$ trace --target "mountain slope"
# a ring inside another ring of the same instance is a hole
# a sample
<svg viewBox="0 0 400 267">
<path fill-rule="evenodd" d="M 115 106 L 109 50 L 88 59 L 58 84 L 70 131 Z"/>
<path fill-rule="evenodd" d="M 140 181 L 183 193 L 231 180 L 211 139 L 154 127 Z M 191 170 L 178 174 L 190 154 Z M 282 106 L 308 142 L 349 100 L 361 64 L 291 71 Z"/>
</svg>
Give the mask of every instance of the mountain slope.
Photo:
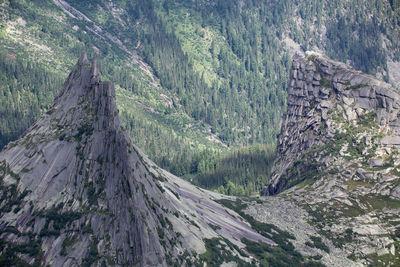
<svg viewBox="0 0 400 267">
<path fill-rule="evenodd" d="M 274 247 L 274 242 L 258 233 L 233 211 L 229 211 L 212 200 L 221 197 L 201 190 L 159 168 L 146 158 L 138 148 L 131 143 L 127 134 L 122 130 L 115 101 L 115 91 L 112 83 L 100 81 L 96 56 L 91 64 L 83 53 L 51 107 L 18 141 L 9 144 L 0 154 L 1 170 L 0 235 L 2 252 L 0 258 L 2 264 L 9 265 L 27 263 L 37 265 L 79 265 L 87 266 L 104 264 L 149 266 L 194 263 L 200 260 L 199 255 L 207 251 L 207 239 L 221 240 L 230 246 L 223 255 L 231 255 L 231 260 L 248 262 L 250 257 L 240 250 L 246 246 L 240 241 L 244 238 L 257 242 L 261 241 Z"/>
<path fill-rule="evenodd" d="M 307 59 L 298 56 L 294 58 L 288 97 L 288 110 L 283 123 L 278 141 L 278 161 L 273 170 L 271 187 L 264 194 L 275 194 L 305 178 L 298 177 L 297 172 L 310 173 L 310 178 L 317 173 L 333 171 L 336 164 L 349 172 L 349 166 L 355 166 L 354 169 L 372 167 L 379 165 L 391 164 L 386 167 L 395 167 L 391 161 L 396 154 L 399 136 L 398 120 L 400 94 L 388 84 L 371 76 L 360 73 L 343 64 L 325 58 L 318 54 L 309 53 Z M 339 158 L 347 159 L 346 167 L 341 166 L 344 162 L 338 162 Z"/>
<path fill-rule="evenodd" d="M 1 86 L 1 90 L 4 95 L 0 99 L 2 107 L 10 107 L 1 114 L 8 123 L 0 125 L 3 144 L 16 139 L 41 113 L 46 112 L 54 95 L 58 94 L 58 86 L 51 87 L 42 82 L 42 77 L 54 78 L 58 82 L 64 80 L 80 51 L 87 49 L 89 54 L 101 53 L 99 68 L 107 79 L 115 81 L 118 107 L 121 112 L 123 126 L 136 125 L 148 132 L 130 131 L 131 137 L 155 160 L 171 170 L 175 162 L 182 162 L 179 158 L 185 155 L 189 160 L 183 164 L 185 169 L 190 169 L 190 161 L 195 151 L 213 147 L 220 152 L 226 150 L 218 137 L 210 132 L 210 127 L 202 122 L 193 119 L 182 109 L 176 96 L 160 84 L 159 79 L 151 67 L 136 53 L 135 46 L 129 46 L 128 52 L 124 50 L 119 41 L 101 24 L 93 20 L 88 21 L 79 16 L 71 16 L 53 2 L 61 3 L 66 1 L 7 1 L 0 3 L 1 15 L 0 52 L 4 61 L 3 71 L 8 77 Z M 158 133 L 161 137 L 151 136 L 160 140 L 152 145 L 143 141 L 150 131 Z M 35 66 L 35 73 L 26 70 L 27 66 Z M 166 148 L 173 146 L 179 147 L 175 152 Z M 35 103 L 34 98 L 38 94 L 39 104 Z M 132 34 L 134 25 L 126 31 Z M 32 115 L 28 116 L 26 110 L 32 110 Z M 35 95 L 26 100 L 28 94 Z M 95 32 L 100 27 L 102 32 Z M 14 77 L 20 83 L 15 83 Z M 14 118 L 21 117 L 20 121 Z"/>
<path fill-rule="evenodd" d="M 271 184 L 263 190 L 262 195 L 273 195 L 279 193 L 280 197 L 307 211 L 309 223 L 318 230 L 321 235 L 333 242 L 334 246 L 342 249 L 345 255 L 364 264 L 371 263 L 394 266 L 399 264 L 398 253 L 400 247 L 399 238 L 400 225 L 398 220 L 400 208 L 399 144 L 400 134 L 399 127 L 400 95 L 390 84 L 355 70 L 345 64 L 331 60 L 317 53 L 309 52 L 306 57 L 294 56 L 289 86 L 288 107 L 278 140 L 277 150 L 278 154 L 272 170 Z M 263 214 L 262 207 L 258 214 Z"/>
<path fill-rule="evenodd" d="M 0 37 L 2 52 L 26 64 L 30 62 L 41 62 L 48 77 L 55 73 L 61 81 L 81 50 L 88 48 L 89 54 L 102 53 L 100 66 L 105 77 L 115 82 L 122 122 L 129 131 L 132 138 L 157 164 L 179 175 L 183 175 L 213 189 L 233 181 L 248 191 L 261 190 L 247 185 L 267 182 L 266 175 L 242 176 L 236 180 L 222 180 L 216 184 L 207 182 L 222 171 L 217 167 L 224 165 L 224 160 L 236 155 L 228 152 L 226 146 L 238 148 L 259 143 L 274 145 L 286 106 L 286 87 L 292 54 L 311 48 L 319 50 L 335 59 L 350 63 L 354 67 L 394 83 L 399 75 L 399 8 L 394 1 L 381 0 L 333 1 L 229 1 L 211 1 L 197 0 L 192 2 L 177 0 L 147 1 L 104 1 L 49 0 L 31 1 L 16 0 L 0 2 Z M 1 85 L 3 107 L 10 107 L 4 115 L 7 122 L 0 126 L 3 143 L 16 139 L 50 102 L 49 98 L 38 97 L 40 103 L 19 98 L 18 94 L 30 95 L 31 86 L 24 83 L 16 85 L 12 79 Z M 22 116 L 31 109 L 35 116 Z M 206 157 L 210 154 L 219 156 L 217 161 L 214 156 Z M 268 172 L 261 168 L 257 173 Z M 43 93 L 32 90 L 35 95 Z M 29 77 L 36 80 L 36 74 Z"/>
</svg>

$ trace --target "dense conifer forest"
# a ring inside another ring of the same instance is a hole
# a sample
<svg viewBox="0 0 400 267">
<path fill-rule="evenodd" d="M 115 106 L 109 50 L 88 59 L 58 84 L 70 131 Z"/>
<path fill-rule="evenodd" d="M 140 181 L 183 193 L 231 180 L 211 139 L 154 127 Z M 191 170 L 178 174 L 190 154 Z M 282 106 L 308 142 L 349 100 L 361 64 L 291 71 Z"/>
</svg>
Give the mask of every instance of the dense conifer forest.
<svg viewBox="0 0 400 267">
<path fill-rule="evenodd" d="M 0 118 L 0 148 L 20 135 L 34 122 L 38 115 L 42 113 L 53 100 L 57 93 L 54 88 L 60 88 L 62 85 L 61 77 L 47 70 L 40 65 L 30 61 L 26 61 L 15 58 L 15 55 L 6 53 L 1 50 L 0 55 Z"/>
<path fill-rule="evenodd" d="M 1 1 L 4 14 L 1 19 L 0 38 L 2 43 L 0 67 L 0 88 L 1 104 L 0 147 L 17 138 L 47 107 L 62 86 L 61 82 L 65 77 L 65 69 L 69 67 L 81 50 L 86 49 L 91 54 L 99 51 L 103 76 L 116 83 L 120 112 L 124 126 L 129 132 L 134 142 L 160 166 L 199 185 L 229 194 L 248 195 L 258 191 L 268 178 L 268 171 L 273 160 L 275 142 L 286 107 L 286 91 L 293 50 L 285 45 L 288 38 L 299 45 L 301 50 L 319 49 L 337 60 L 348 61 L 356 68 L 371 74 L 380 73 L 383 79 L 389 80 L 387 60 L 399 60 L 399 1 L 374 0 L 340 1 L 257 0 L 245 1 L 166 0 L 114 1 L 116 6 L 124 11 L 117 17 L 109 15 L 105 1 L 66 1 L 72 6 L 81 11 L 91 22 L 65 17 L 60 22 L 52 21 L 62 11 L 50 1 L 17 1 Z M 24 27 L 32 40 L 42 40 L 54 53 L 42 58 L 29 55 L 21 40 L 9 37 L 10 29 L 20 17 L 27 23 Z M 130 62 L 131 58 L 123 48 L 88 30 L 94 24 L 118 37 L 124 47 L 135 51 L 148 66 L 142 69 Z M 153 73 L 154 81 L 142 73 L 147 68 Z M 46 16 L 44 9 L 54 12 L 55 16 Z M 209 142 L 210 136 L 220 143 Z M 161 95 L 166 95 L 169 101 L 164 101 Z"/>
</svg>

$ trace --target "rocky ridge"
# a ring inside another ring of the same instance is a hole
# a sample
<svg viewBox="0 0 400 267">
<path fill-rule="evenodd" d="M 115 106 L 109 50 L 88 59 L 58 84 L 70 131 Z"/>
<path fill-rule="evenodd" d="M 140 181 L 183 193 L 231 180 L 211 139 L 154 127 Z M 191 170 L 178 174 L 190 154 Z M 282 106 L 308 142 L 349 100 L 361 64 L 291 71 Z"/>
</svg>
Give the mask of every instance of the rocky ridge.
<svg viewBox="0 0 400 267">
<path fill-rule="evenodd" d="M 252 229 L 248 223 L 235 212 L 227 209 L 213 200 L 221 199 L 220 195 L 201 190 L 157 167 L 134 145 L 121 127 L 115 100 L 115 91 L 112 82 L 101 82 L 96 56 L 90 64 L 84 52 L 49 110 L 17 141 L 9 144 L 0 154 L 0 239 L 3 263 L 60 266 L 98 266 L 102 264 L 122 266 L 168 266 L 175 263 L 181 265 L 200 262 L 200 256 L 207 251 L 207 239 L 230 245 L 225 250 L 233 259 L 250 262 L 252 257 L 243 248 L 242 237 L 255 242 L 262 241 L 272 247 L 276 244 Z"/>
<path fill-rule="evenodd" d="M 315 227 L 321 235 L 332 241 L 335 247 L 341 248 L 346 256 L 363 264 L 374 263 L 383 263 L 387 265 L 397 265 L 400 245 L 400 222 L 398 218 L 400 214 L 400 172 L 399 143 L 400 137 L 400 94 L 390 85 L 378 79 L 355 70 L 345 64 L 331 60 L 317 53 L 308 52 L 305 57 L 296 55 L 293 60 L 288 96 L 288 107 L 278 140 L 277 151 L 278 155 L 272 171 L 271 184 L 263 190 L 262 195 L 272 195 L 280 193 L 280 197 L 307 211 L 309 217 L 309 223 Z"/>
<path fill-rule="evenodd" d="M 257 200 L 232 198 L 202 190 L 159 168 L 134 145 L 121 127 L 112 82 L 101 82 L 96 57 L 91 64 L 83 54 L 48 113 L 43 116 L 17 141 L 8 145 L 0 154 L 0 262 L 6 258 L 8 265 L 29 264 L 33 265 L 78 266 L 123 265 L 136 266 L 205 265 L 249 265 L 279 260 L 279 264 L 294 263 L 307 266 L 311 262 L 328 266 L 357 266 L 373 263 L 395 266 L 398 262 L 400 245 L 398 188 L 397 125 L 397 93 L 385 83 L 317 54 L 308 54 L 306 59 L 299 56 L 294 58 L 288 110 L 279 140 L 278 157 L 274 170 L 274 181 L 264 194 L 281 192 L 278 196 L 267 196 Z"/>
<path fill-rule="evenodd" d="M 358 151 L 363 155 L 369 155 L 368 160 L 372 165 L 376 164 L 375 156 L 367 152 L 367 147 L 373 145 L 378 159 L 381 151 L 390 153 L 390 147 L 395 151 L 400 144 L 400 121 L 398 116 L 400 109 L 400 95 L 388 84 L 371 76 L 358 72 L 344 64 L 330 60 L 316 53 L 308 53 L 308 57 L 295 56 L 293 63 L 289 88 L 288 107 L 278 140 L 278 158 L 282 159 L 275 166 L 272 179 L 272 185 L 264 191 L 265 195 L 278 193 L 289 186 L 294 177 L 283 177 L 291 165 L 303 154 L 334 140 L 342 134 L 352 135 L 346 123 L 358 128 L 364 123 L 370 123 L 373 129 L 361 129 L 356 138 L 364 138 L 369 140 L 362 140 L 365 144 L 364 151 Z M 372 138 L 373 134 L 380 134 L 379 139 L 372 141 L 368 136 Z M 341 154 L 350 153 L 349 149 L 342 148 Z M 345 147 L 352 144 L 346 141 L 341 144 Z M 357 143 L 362 143 L 359 139 Z"/>
</svg>

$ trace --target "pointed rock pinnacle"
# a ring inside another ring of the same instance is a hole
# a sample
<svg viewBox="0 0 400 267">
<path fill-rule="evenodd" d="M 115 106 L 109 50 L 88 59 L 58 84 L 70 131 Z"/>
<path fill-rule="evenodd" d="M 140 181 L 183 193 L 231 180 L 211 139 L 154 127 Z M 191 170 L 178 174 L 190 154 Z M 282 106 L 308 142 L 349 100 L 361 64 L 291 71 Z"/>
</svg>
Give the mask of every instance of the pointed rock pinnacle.
<svg viewBox="0 0 400 267">
<path fill-rule="evenodd" d="M 93 59 L 92 57 L 91 74 L 91 84 L 95 84 L 99 83 L 100 79 L 99 69 L 98 67 L 97 54 L 94 54 Z"/>
</svg>

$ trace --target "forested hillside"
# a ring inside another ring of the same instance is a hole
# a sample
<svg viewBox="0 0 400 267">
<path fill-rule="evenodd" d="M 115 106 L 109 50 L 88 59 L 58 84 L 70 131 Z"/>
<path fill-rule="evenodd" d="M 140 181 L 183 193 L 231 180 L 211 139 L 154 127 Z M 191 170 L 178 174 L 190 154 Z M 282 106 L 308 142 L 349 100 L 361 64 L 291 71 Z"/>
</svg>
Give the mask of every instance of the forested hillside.
<svg viewBox="0 0 400 267">
<path fill-rule="evenodd" d="M 72 59 L 82 50 L 100 54 L 102 75 L 116 83 L 118 104 L 123 123 L 135 143 L 159 165 L 200 185 L 231 194 L 247 194 L 258 191 L 267 178 L 270 163 L 273 159 L 273 148 L 286 107 L 286 93 L 291 57 L 296 52 L 317 49 L 338 60 L 347 61 L 354 67 L 389 81 L 395 76 L 400 55 L 399 42 L 399 2 L 386 0 L 328 1 L 271 0 L 229 1 L 140 0 L 136 1 L 116 0 L 112 1 L 44 0 L 33 1 L 19 0 L 1 0 L 0 37 L 2 54 L 1 71 L 1 105 L 0 146 L 16 138 L 43 111 L 60 88 L 60 81 L 65 78 L 65 69 L 72 65 Z"/>
<path fill-rule="evenodd" d="M 0 50 L 0 89 L 1 87 L 0 110 L 1 117 L 0 126 L 0 148 L 7 144 L 9 140 L 13 140 L 16 136 L 20 134 L 33 123 L 37 116 L 41 112 L 46 110 L 46 106 L 52 102 L 56 93 L 54 89 L 63 86 L 59 76 L 51 72 L 44 69 L 40 65 L 30 61 L 23 61 L 16 58 L 14 54 L 8 54 Z"/>
</svg>

